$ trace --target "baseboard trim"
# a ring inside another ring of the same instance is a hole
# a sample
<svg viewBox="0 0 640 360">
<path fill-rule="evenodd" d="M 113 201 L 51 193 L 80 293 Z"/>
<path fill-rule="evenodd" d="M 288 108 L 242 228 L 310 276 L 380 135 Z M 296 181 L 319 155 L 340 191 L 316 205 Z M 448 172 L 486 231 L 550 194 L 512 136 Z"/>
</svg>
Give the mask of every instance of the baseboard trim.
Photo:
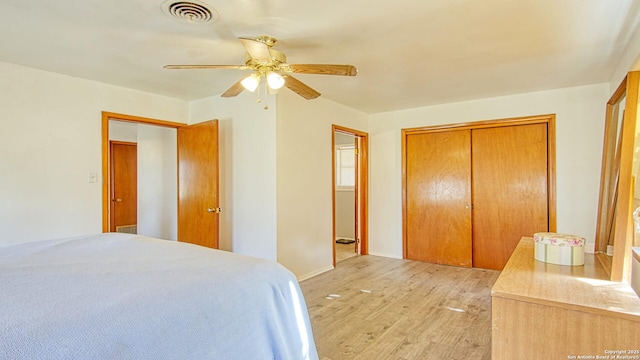
<svg viewBox="0 0 640 360">
<path fill-rule="evenodd" d="M 303 281 L 321 274 L 334 269 L 334 265 L 329 265 L 325 267 L 312 272 L 301 276 L 297 278 L 298 282 L 302 282 Z"/>
<path fill-rule="evenodd" d="M 378 256 L 383 257 L 397 259 L 403 259 L 402 256 L 398 256 L 390 254 L 376 252 L 372 252 L 370 251 L 368 255 Z"/>
<path fill-rule="evenodd" d="M 586 244 L 585 242 L 584 251 L 585 253 L 589 253 L 591 254 L 595 253 L 595 243 L 591 243 L 587 242 Z"/>
</svg>

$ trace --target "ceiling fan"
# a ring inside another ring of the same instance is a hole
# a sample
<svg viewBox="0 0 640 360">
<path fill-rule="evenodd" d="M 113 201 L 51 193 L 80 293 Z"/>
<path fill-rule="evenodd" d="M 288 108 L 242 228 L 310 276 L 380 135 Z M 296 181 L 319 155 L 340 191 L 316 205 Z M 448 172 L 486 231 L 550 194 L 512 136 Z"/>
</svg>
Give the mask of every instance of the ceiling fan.
<svg viewBox="0 0 640 360">
<path fill-rule="evenodd" d="M 285 54 L 271 47 L 278 41 L 270 36 L 263 35 L 255 38 L 239 38 L 246 50 L 245 65 L 165 65 L 165 69 L 225 69 L 252 70 L 251 74 L 245 76 L 223 93 L 221 97 L 235 97 L 245 89 L 252 92 L 259 86 L 261 80 L 265 79 L 267 86 L 271 89 L 275 90 L 284 86 L 306 99 L 316 99 L 321 94 L 291 75 L 293 73 L 353 76 L 357 75 L 357 69 L 352 65 L 316 64 L 287 64 Z"/>
</svg>

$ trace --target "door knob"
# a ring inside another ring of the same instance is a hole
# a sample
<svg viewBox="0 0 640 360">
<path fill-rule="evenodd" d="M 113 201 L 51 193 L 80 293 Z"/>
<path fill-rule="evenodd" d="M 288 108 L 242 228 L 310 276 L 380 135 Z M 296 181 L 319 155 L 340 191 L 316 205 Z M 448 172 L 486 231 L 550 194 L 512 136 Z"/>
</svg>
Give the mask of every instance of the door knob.
<svg viewBox="0 0 640 360">
<path fill-rule="evenodd" d="M 122 199 L 118 198 L 116 199 L 112 199 L 113 202 L 122 202 Z"/>
<path fill-rule="evenodd" d="M 218 207 L 219 208 L 207 208 L 207 212 L 212 213 L 221 213 L 222 211 L 222 209 Z"/>
</svg>

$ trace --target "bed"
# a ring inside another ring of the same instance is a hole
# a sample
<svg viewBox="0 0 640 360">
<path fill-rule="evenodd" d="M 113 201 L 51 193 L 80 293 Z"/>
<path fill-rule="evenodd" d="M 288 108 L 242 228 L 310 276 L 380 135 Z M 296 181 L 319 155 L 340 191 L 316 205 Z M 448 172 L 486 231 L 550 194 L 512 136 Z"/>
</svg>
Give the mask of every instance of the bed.
<svg viewBox="0 0 640 360">
<path fill-rule="evenodd" d="M 151 238 L 137 235 L 108 233 L 94 236 L 52 240 L 0 246 L 0 359 L 290 359 L 313 360 L 318 358 L 309 322 L 307 309 L 296 279 L 288 270 L 274 262 L 188 244 Z"/>
</svg>

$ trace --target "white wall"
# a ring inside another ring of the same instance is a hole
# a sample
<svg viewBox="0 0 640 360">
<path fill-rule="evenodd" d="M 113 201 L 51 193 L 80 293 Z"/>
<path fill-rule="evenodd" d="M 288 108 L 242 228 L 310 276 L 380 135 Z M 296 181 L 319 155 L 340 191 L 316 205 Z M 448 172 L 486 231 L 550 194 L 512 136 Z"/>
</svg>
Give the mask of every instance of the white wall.
<svg viewBox="0 0 640 360">
<path fill-rule="evenodd" d="M 183 101 L 127 89 L 110 85 L 0 62 L 0 161 L 0 239 L 0 243 L 21 242 L 101 232 L 102 201 L 101 194 L 101 180 L 95 183 L 89 183 L 89 172 L 97 173 L 101 179 L 101 111 L 107 111 L 180 122 L 186 122 L 188 109 L 187 103 Z"/>
<path fill-rule="evenodd" d="M 335 214 L 336 218 L 335 221 L 336 239 L 355 239 L 355 190 L 336 190 L 335 195 Z"/>
<path fill-rule="evenodd" d="M 138 234 L 170 240 L 177 240 L 177 132 L 175 128 L 169 128 L 139 124 L 137 133 L 138 167 Z"/>
<path fill-rule="evenodd" d="M 640 26 L 634 34 L 628 34 L 630 40 L 628 46 L 619 58 L 618 62 L 609 80 L 610 84 L 610 92 L 612 95 L 623 79 L 629 71 L 640 70 Z"/>
<path fill-rule="evenodd" d="M 271 109 L 265 111 L 262 104 L 256 103 L 256 94 L 245 92 L 234 98 L 223 98 L 216 96 L 191 102 L 189 124 L 215 119 L 219 119 L 219 150 L 220 170 L 219 174 L 220 184 L 219 191 L 221 212 L 220 217 L 220 248 L 242 254 L 274 260 L 277 258 L 276 225 L 276 165 L 275 104 L 271 98 Z"/>
<path fill-rule="evenodd" d="M 108 139 L 113 140 L 129 142 L 134 142 L 134 143 L 138 141 L 138 125 L 134 123 L 120 121 L 110 120 L 109 123 L 109 132 Z"/>
<path fill-rule="evenodd" d="M 609 83 L 492 98 L 377 114 L 369 116 L 370 148 L 370 254 L 402 258 L 401 183 L 401 129 L 423 126 L 458 123 L 545 114 L 556 114 L 557 231 L 586 236 L 588 242 L 593 246 L 595 233 L 605 110 L 605 104 L 610 95 Z"/>
<path fill-rule="evenodd" d="M 278 261 L 302 279 L 326 270 L 332 268 L 333 241 L 332 236 L 332 170 L 331 166 L 332 148 L 332 123 L 361 131 L 367 131 L 367 116 L 363 113 L 322 98 L 306 100 L 289 91 L 281 91 L 277 100 L 277 219 Z"/>
</svg>

